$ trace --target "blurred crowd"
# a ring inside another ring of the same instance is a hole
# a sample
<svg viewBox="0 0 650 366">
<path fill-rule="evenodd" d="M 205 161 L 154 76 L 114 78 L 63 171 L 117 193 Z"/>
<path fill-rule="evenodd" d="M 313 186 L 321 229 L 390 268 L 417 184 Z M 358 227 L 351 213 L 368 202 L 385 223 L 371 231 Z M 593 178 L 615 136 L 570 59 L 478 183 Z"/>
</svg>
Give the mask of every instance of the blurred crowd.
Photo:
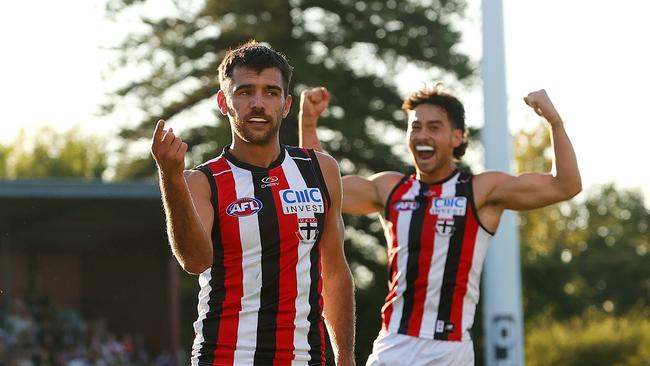
<svg viewBox="0 0 650 366">
<path fill-rule="evenodd" d="M 178 366 L 178 359 L 169 352 L 165 351 L 158 355 L 152 356 L 145 347 L 144 340 L 141 336 L 126 334 L 118 336 L 109 330 L 105 319 L 85 320 L 78 311 L 71 309 L 57 309 L 45 298 L 37 298 L 27 301 L 15 298 L 6 306 L 0 308 L 0 366 L 138 366 L 142 365 L 167 366 Z"/>
</svg>

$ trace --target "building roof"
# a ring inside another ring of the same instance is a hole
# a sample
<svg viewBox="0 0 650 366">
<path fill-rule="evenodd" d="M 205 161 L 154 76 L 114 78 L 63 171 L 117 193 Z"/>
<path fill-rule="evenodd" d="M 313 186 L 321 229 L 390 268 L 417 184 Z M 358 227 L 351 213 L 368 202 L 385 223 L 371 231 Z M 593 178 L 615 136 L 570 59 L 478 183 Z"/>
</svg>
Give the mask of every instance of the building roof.
<svg viewBox="0 0 650 366">
<path fill-rule="evenodd" d="M 134 242 L 140 248 L 152 246 L 170 252 L 166 244 L 164 216 L 158 186 L 153 182 L 108 183 L 98 181 L 60 180 L 0 180 L 0 240 L 7 242 L 12 246 L 27 250 L 79 251 L 88 250 L 98 250 L 102 248 L 120 246 L 133 249 Z"/>
</svg>

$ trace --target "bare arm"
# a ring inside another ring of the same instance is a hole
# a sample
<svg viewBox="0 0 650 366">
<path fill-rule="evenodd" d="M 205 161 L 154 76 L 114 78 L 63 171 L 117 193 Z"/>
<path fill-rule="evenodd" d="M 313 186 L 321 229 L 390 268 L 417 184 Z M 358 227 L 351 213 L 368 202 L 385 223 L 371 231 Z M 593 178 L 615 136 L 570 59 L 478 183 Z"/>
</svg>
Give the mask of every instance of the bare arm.
<svg viewBox="0 0 650 366">
<path fill-rule="evenodd" d="M 324 309 L 324 315 L 336 361 L 336 365 L 354 365 L 354 340 L 355 336 L 354 289 L 351 273 L 346 260 L 343 248 L 344 226 L 341 214 L 341 182 L 337 164 L 333 158 L 322 154 L 318 154 L 319 162 L 322 168 L 331 200 L 330 210 L 327 217 L 321 242 Z"/>
<path fill-rule="evenodd" d="M 299 114 L 299 146 L 313 149 L 317 151 L 323 151 L 317 135 L 317 121 L 321 114 L 327 107 L 331 98 L 329 93 L 325 87 L 317 87 L 306 90 L 301 93 L 300 109 Z"/>
<path fill-rule="evenodd" d="M 524 100 L 536 113 L 546 119 L 550 126 L 554 152 L 555 174 L 545 173 L 527 173 L 514 177 L 504 173 L 486 173 L 486 178 L 492 188 L 487 194 L 486 203 L 495 205 L 504 209 L 525 210 L 539 208 L 571 198 L 580 192 L 582 188 L 580 175 L 574 150 L 563 126 L 563 122 L 544 89 L 529 94 Z"/>
<path fill-rule="evenodd" d="M 347 214 L 362 215 L 379 212 L 383 209 L 385 196 L 383 188 L 386 182 L 392 188 L 402 175 L 394 172 L 382 172 L 367 178 L 355 175 L 348 175 L 342 178 L 343 193 L 342 204 L 342 212 Z M 321 114 L 327 107 L 331 98 L 326 88 L 321 86 L 302 91 L 299 116 L 299 130 L 300 146 L 322 151 L 321 144 L 317 134 L 317 121 Z M 390 177 L 397 176 L 397 180 Z"/>
<path fill-rule="evenodd" d="M 184 270 L 190 273 L 197 274 L 201 273 L 212 264 L 212 247 L 209 233 L 213 222 L 213 212 L 210 201 L 210 188 L 206 177 L 201 172 L 194 172 L 184 171 L 184 158 L 188 146 L 179 138 L 174 135 L 172 129 L 164 130 L 164 121 L 160 120 L 156 126 L 153 137 L 151 150 L 158 167 L 160 188 L 166 216 L 168 237 L 173 253 Z"/>
</svg>

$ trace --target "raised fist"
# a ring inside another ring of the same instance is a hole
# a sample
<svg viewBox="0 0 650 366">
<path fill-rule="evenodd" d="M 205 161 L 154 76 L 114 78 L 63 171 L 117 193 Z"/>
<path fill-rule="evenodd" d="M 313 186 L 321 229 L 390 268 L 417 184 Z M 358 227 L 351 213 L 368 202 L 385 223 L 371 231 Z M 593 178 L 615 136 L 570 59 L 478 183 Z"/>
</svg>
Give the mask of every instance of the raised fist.
<svg viewBox="0 0 650 366">
<path fill-rule="evenodd" d="M 524 99 L 525 103 L 529 106 L 540 116 L 546 119 L 550 124 L 559 123 L 563 123 L 558 113 L 544 89 L 542 89 L 537 91 L 529 93 Z"/>
<path fill-rule="evenodd" d="M 300 112 L 302 118 L 311 119 L 317 119 L 329 104 L 330 99 L 330 95 L 328 91 L 325 87 L 316 87 L 305 90 L 301 93 Z"/>
</svg>

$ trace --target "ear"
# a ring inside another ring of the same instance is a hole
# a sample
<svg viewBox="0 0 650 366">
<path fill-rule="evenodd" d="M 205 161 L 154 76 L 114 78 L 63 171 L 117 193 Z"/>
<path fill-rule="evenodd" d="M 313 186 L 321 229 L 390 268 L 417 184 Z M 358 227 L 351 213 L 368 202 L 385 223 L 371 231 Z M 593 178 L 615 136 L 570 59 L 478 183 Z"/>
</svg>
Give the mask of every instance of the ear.
<svg viewBox="0 0 650 366">
<path fill-rule="evenodd" d="M 452 146 L 455 148 L 461 145 L 463 141 L 463 134 L 462 130 L 457 128 L 453 128 L 452 131 L 452 138 L 451 136 L 452 142 Z"/>
<path fill-rule="evenodd" d="M 228 109 L 227 104 L 226 97 L 223 91 L 219 90 L 217 94 L 217 99 L 218 107 L 220 111 L 224 116 L 228 115 Z"/>
<path fill-rule="evenodd" d="M 286 118 L 290 110 L 291 105 L 292 101 L 292 96 L 289 94 L 286 98 L 284 103 L 283 114 L 283 118 Z"/>
</svg>

